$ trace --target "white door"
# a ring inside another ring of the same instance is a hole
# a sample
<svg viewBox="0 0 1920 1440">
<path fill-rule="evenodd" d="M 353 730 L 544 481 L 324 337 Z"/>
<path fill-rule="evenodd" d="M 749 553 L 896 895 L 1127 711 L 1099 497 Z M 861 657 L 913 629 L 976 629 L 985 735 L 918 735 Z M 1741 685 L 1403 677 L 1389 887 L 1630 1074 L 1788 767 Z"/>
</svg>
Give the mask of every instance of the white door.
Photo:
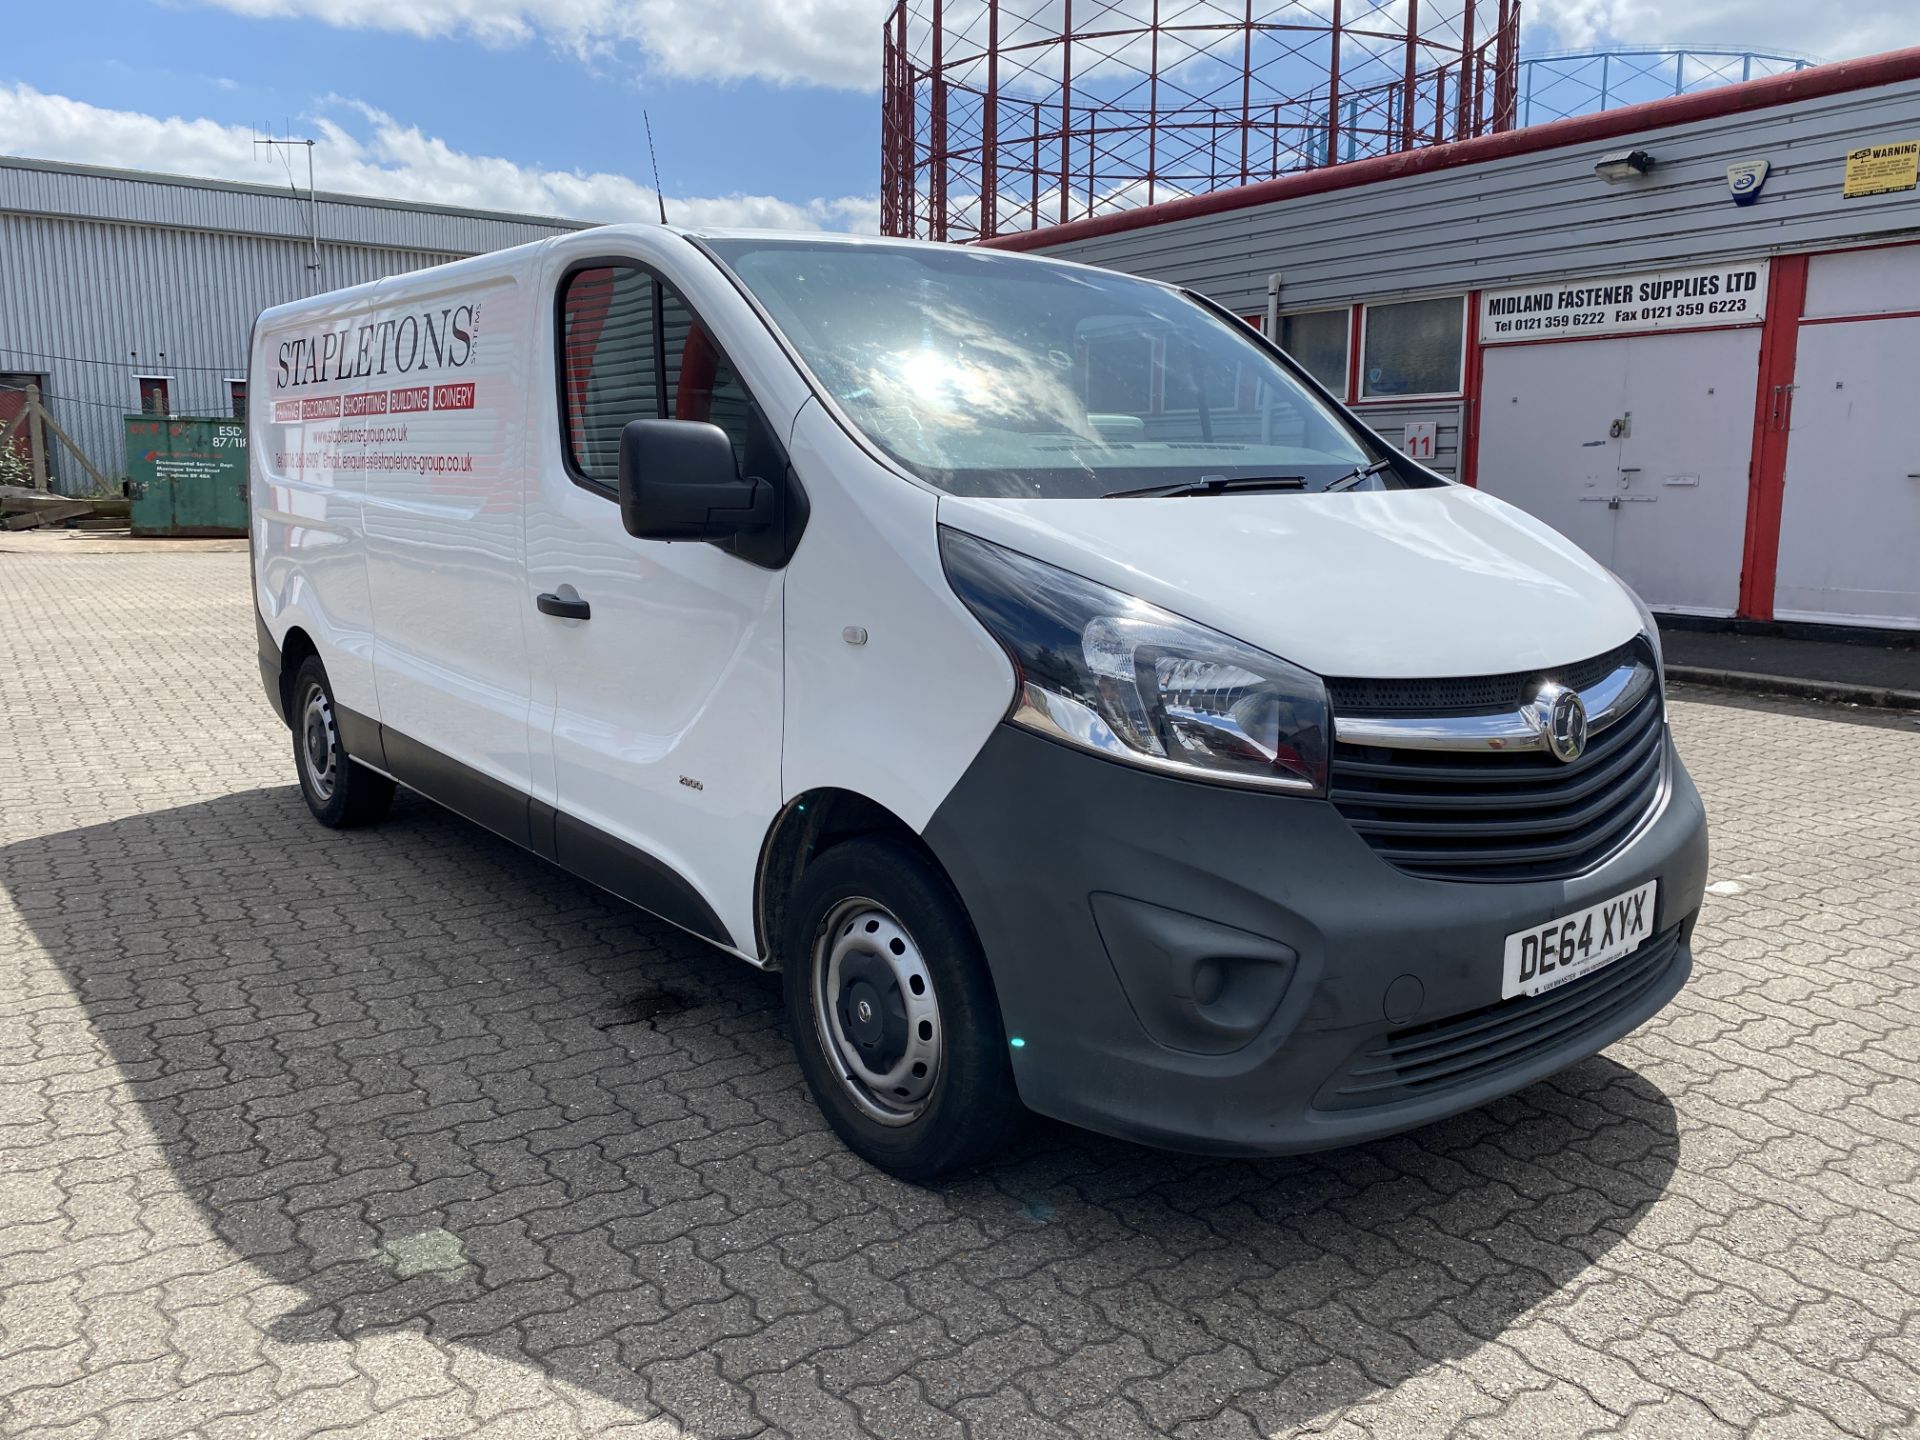
<svg viewBox="0 0 1920 1440">
<path fill-rule="evenodd" d="M 1619 574 L 1656 608 L 1685 613 L 1732 615 L 1737 605 L 1744 536 L 1754 392 L 1758 371 L 1759 331 L 1746 329 L 1487 348 L 1483 366 L 1479 485 L 1547 522 Z"/>
<path fill-rule="evenodd" d="M 534 498 L 527 511 L 525 607 L 534 628 L 535 727 L 549 739 L 556 856 L 563 865 L 699 934 L 754 954 L 753 891 L 758 850 L 781 799 L 783 571 L 758 566 L 710 544 L 645 541 L 624 531 L 615 490 L 619 433 L 631 419 L 707 419 L 730 432 L 744 472 L 778 481 L 782 456 L 733 369 L 671 287 L 643 268 L 597 262 L 562 279 L 551 322 L 563 327 L 564 431 L 535 439 Z M 542 595 L 589 608 L 585 620 L 541 612 Z"/>
<path fill-rule="evenodd" d="M 1920 318 L 1883 318 L 1800 326 L 1790 424 L 1775 601 L 1777 618 L 1903 627 L 1920 626 L 1920 413 Z"/>
<path fill-rule="evenodd" d="M 1618 494 L 1611 567 L 1651 605 L 1670 612 L 1728 617 L 1736 612 L 1743 558 L 1761 331 L 1746 329 L 1627 338 L 1625 413 L 1631 418 L 1620 443 Z"/>
<path fill-rule="evenodd" d="M 1620 444 L 1612 423 L 1625 411 L 1625 341 L 1596 341 L 1567 344 L 1488 347 L 1484 357 L 1478 487 L 1514 504 L 1558 530 L 1603 564 L 1612 565 L 1615 524 L 1610 505 L 1617 491 Z"/>
</svg>

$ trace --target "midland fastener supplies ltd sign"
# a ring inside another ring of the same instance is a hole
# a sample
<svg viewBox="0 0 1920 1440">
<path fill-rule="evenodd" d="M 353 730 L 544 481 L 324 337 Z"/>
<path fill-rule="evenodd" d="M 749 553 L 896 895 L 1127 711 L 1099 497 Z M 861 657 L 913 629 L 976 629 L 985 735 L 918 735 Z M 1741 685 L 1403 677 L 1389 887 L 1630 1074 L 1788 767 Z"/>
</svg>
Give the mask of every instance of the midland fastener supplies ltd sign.
<svg viewBox="0 0 1920 1440">
<path fill-rule="evenodd" d="M 1768 272 L 1764 261 L 1655 272 L 1632 272 L 1482 293 L 1479 336 L 1484 345 L 1645 331 L 1661 331 L 1753 323 L 1764 319 Z"/>
</svg>

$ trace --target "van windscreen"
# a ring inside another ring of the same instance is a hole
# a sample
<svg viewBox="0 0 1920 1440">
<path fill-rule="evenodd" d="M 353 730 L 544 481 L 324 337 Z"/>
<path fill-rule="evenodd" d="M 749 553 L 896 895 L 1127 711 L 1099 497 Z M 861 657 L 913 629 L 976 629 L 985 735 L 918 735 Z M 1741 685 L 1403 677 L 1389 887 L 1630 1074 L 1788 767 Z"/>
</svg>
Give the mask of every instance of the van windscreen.
<svg viewBox="0 0 1920 1440">
<path fill-rule="evenodd" d="M 758 301 L 844 415 L 901 466 L 948 493 L 984 497 L 1076 498 L 1222 482 L 1275 481 L 1275 490 L 1341 488 L 1383 456 L 1378 447 L 1261 346 L 1249 331 L 1164 286 L 1122 275 L 973 248 L 732 238 L 705 243 Z M 1367 477 L 1374 488 L 1422 483 L 1390 468 Z"/>
</svg>

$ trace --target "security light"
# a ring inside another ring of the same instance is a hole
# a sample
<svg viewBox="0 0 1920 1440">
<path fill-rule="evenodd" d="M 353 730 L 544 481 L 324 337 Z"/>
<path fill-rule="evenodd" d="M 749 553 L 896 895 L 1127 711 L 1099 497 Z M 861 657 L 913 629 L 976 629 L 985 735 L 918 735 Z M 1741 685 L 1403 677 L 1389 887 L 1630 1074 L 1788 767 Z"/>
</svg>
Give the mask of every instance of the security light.
<svg viewBox="0 0 1920 1440">
<path fill-rule="evenodd" d="M 1595 174 L 1609 183 L 1627 180 L 1646 173 L 1652 169 L 1655 163 L 1654 158 L 1648 151 L 1638 148 L 1606 154 L 1594 166 Z"/>
</svg>

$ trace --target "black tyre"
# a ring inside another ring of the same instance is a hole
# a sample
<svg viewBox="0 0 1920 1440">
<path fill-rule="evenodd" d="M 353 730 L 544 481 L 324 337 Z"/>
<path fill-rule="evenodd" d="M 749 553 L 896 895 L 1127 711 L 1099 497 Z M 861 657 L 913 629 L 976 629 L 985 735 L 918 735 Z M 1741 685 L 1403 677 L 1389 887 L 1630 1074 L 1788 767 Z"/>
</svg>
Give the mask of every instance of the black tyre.
<svg viewBox="0 0 1920 1440">
<path fill-rule="evenodd" d="M 862 838 L 831 848 L 804 870 L 792 903 L 783 957 L 786 1009 L 804 1075 L 821 1110 L 848 1146 L 870 1162 L 905 1179 L 923 1180 L 979 1161 L 1007 1143 L 1023 1120 L 997 1003 L 977 938 L 956 894 L 942 876 L 908 845 L 882 838 Z"/>
<path fill-rule="evenodd" d="M 294 757 L 302 793 L 313 816 L 329 828 L 349 828 L 369 824 L 385 816 L 392 802 L 396 786 L 392 780 L 354 762 L 338 732 L 331 689 L 319 657 L 310 655 L 297 670 L 290 692 Z"/>
</svg>

